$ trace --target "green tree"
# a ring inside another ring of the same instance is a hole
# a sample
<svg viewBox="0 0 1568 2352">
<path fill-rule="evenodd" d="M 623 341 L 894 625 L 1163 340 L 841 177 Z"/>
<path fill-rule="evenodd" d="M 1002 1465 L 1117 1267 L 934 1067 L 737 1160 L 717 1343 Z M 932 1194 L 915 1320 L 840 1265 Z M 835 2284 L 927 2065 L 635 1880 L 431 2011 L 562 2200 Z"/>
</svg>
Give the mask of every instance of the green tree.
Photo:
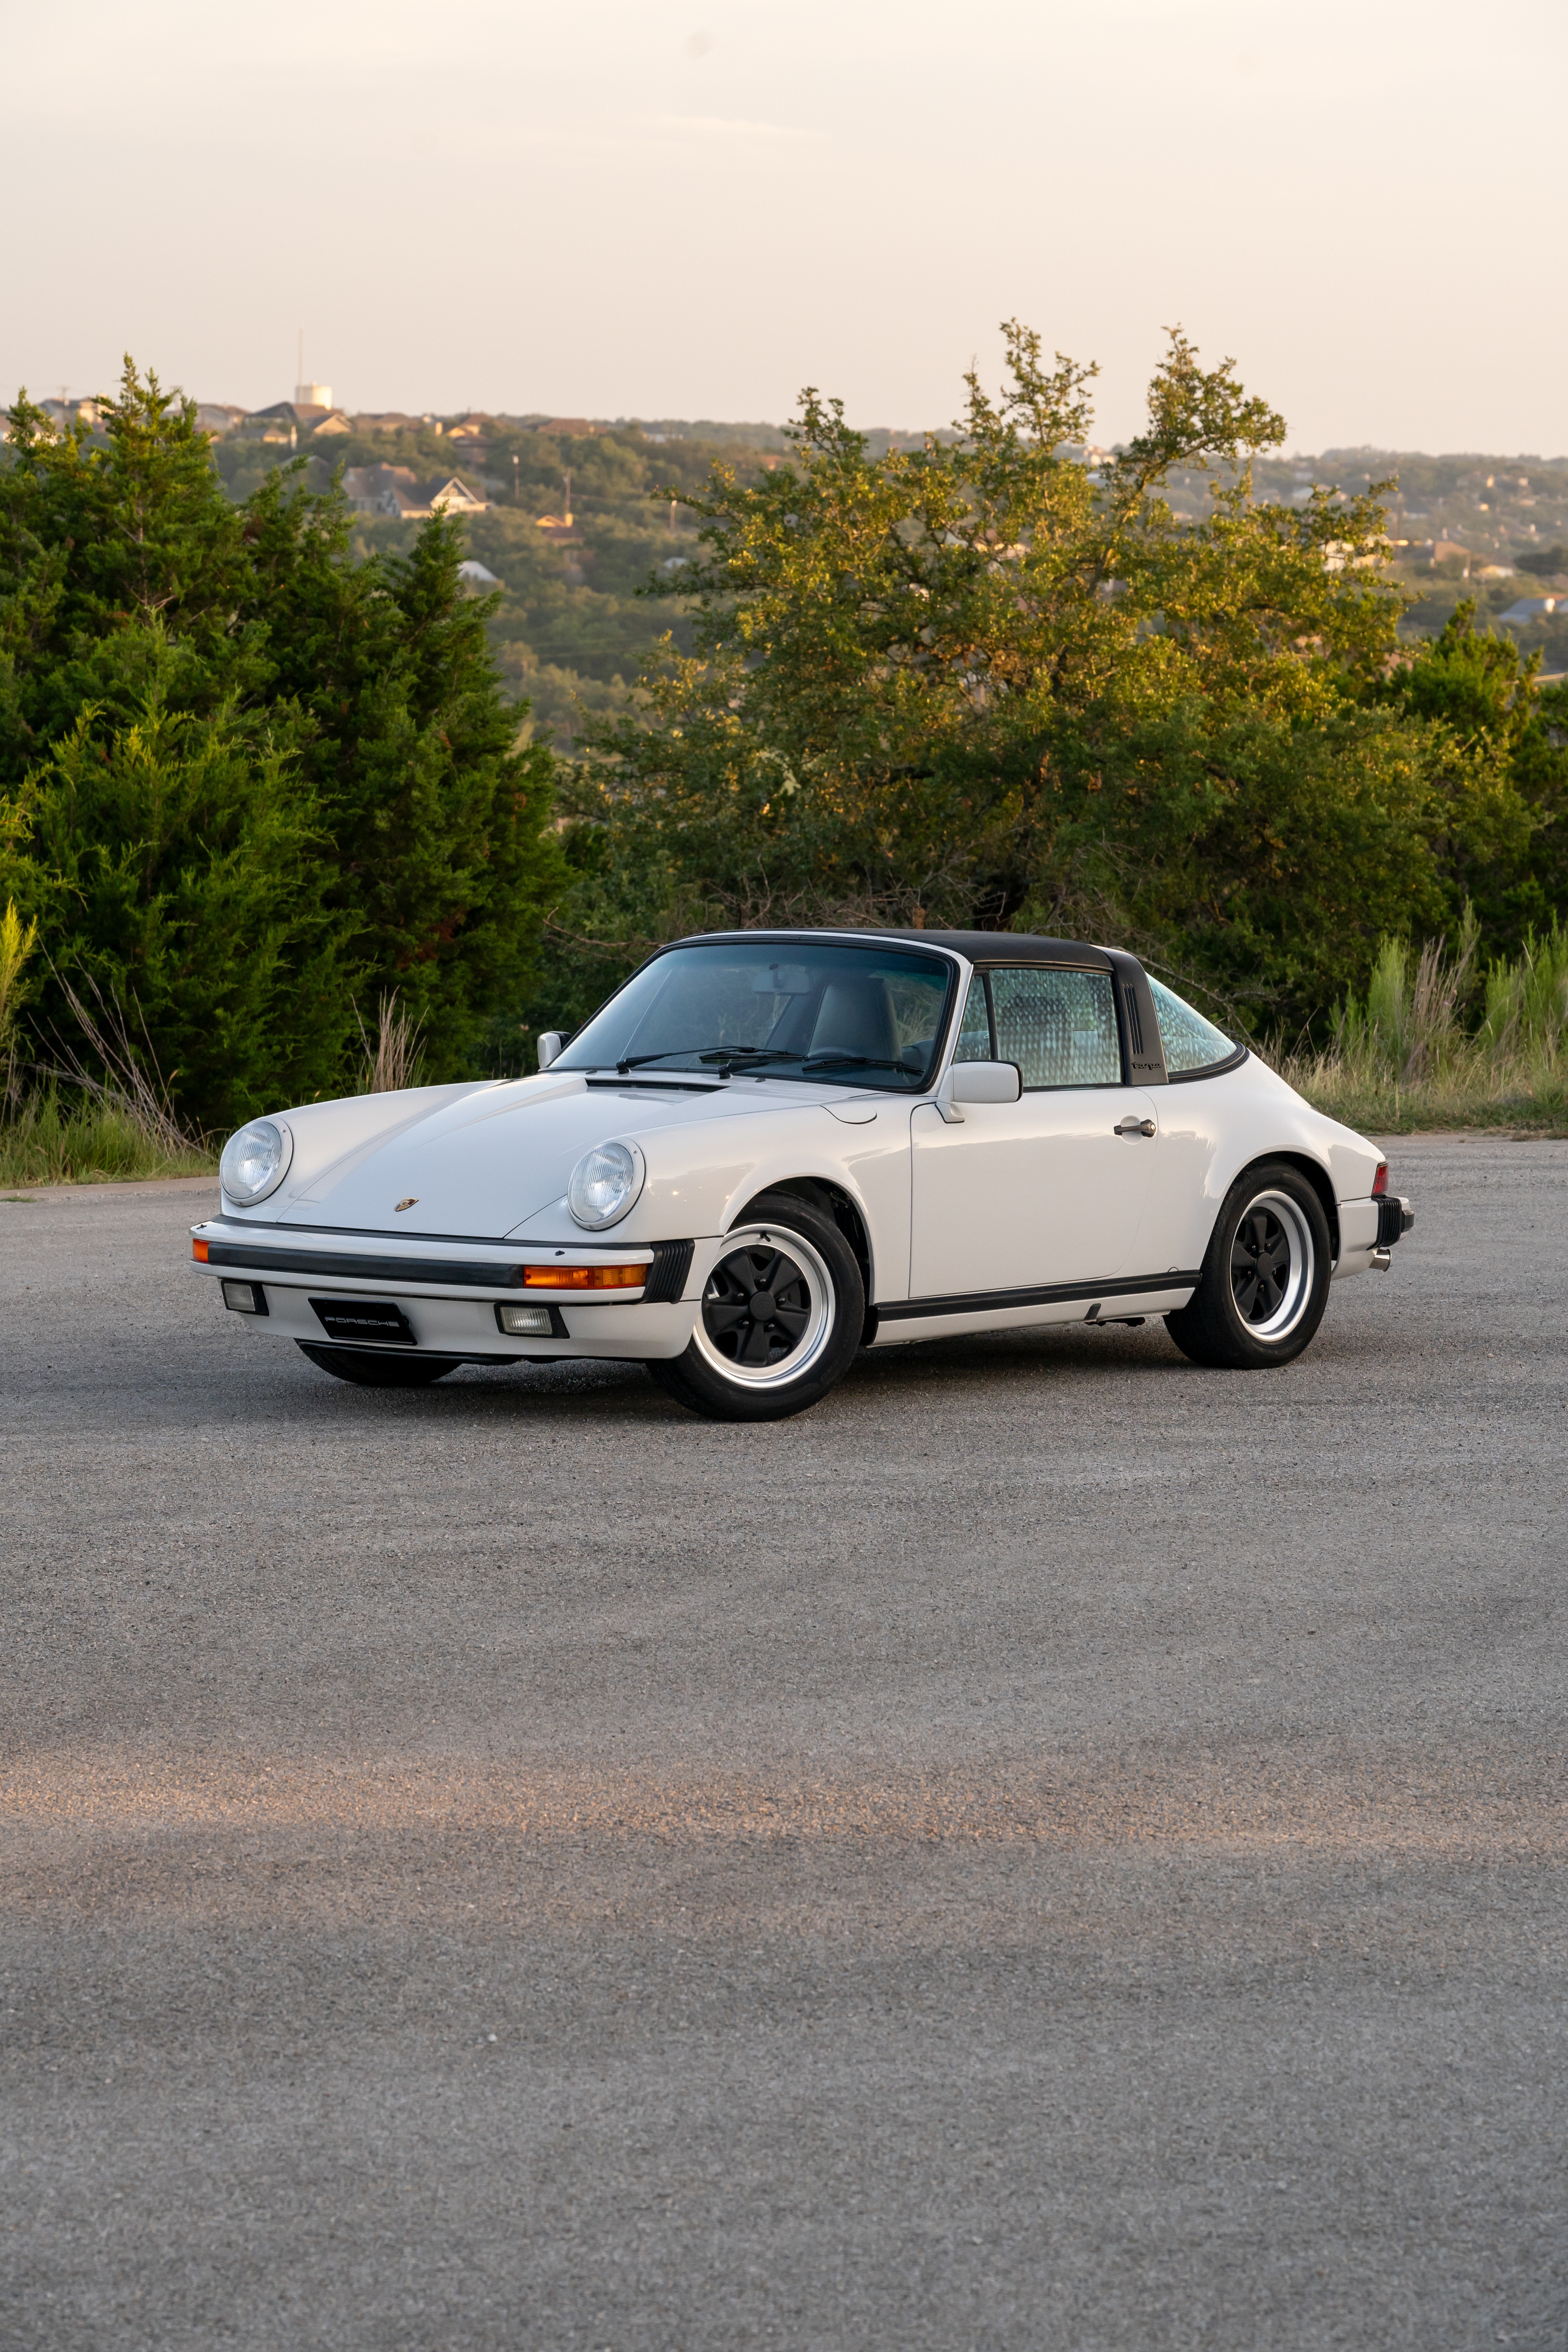
<svg viewBox="0 0 1568 2352">
<path fill-rule="evenodd" d="M 338 1074 L 346 981 L 343 929 L 323 905 L 323 845 L 290 740 L 226 705 L 209 717 L 180 711 L 154 678 L 130 723 L 117 724 L 89 704 L 34 774 L 31 812 L 35 856 L 43 875 L 43 927 L 54 960 L 77 991 L 121 1010 L 132 1046 L 146 1045 L 176 1102 L 211 1125 L 235 1125 L 268 1100 L 308 1098 L 331 1087 Z"/>
<path fill-rule="evenodd" d="M 1436 788 L 1424 722 L 1380 696 L 1405 598 L 1383 577 L 1379 497 L 1318 492 L 1302 510 L 1253 497 L 1251 457 L 1283 438 L 1283 421 L 1237 383 L 1231 362 L 1208 371 L 1178 332 L 1151 386 L 1147 429 L 1098 468 L 1085 462 L 1092 368 L 1043 360 L 1036 334 L 1007 327 L 1010 383 L 994 402 L 973 375 L 955 436 L 873 459 L 836 404 L 805 394 L 790 466 L 745 485 L 720 467 L 696 509 L 703 559 L 678 584 L 696 600 L 696 650 L 649 673 L 638 719 L 600 730 L 573 792 L 574 886 L 562 923 L 607 967 L 681 925 L 771 918 L 1032 926 L 1121 940 L 1262 1021 L 1303 1018 L 1365 971 L 1381 932 L 1444 921 L 1451 884 L 1436 840 L 1456 814 Z M 1210 513 L 1195 525 L 1177 520 L 1163 492 L 1173 468 L 1210 472 Z"/>
<path fill-rule="evenodd" d="M 391 986 L 425 1025 L 426 1067 L 442 1076 L 475 1070 L 487 1023 L 517 1004 L 561 858 L 549 817 L 552 755 L 518 742 L 526 709 L 505 701 L 485 637 L 486 609 L 462 592 L 458 527 L 435 518 L 405 557 L 353 562 L 342 495 L 304 493 L 298 470 L 270 477 L 242 507 L 226 499 L 194 411 L 128 364 L 118 398 L 102 405 L 100 432 L 55 435 L 25 396 L 12 412 L 12 443 L 0 467 L 0 832 L 6 888 L 42 922 L 43 950 L 58 971 L 122 992 L 191 1113 L 207 1123 L 342 1083 L 357 1033 L 353 1001 Z M 69 1009 L 58 983 L 42 989 L 36 1017 L 58 1029 Z"/>
<path fill-rule="evenodd" d="M 1465 600 L 1436 635 L 1421 645 L 1408 663 L 1392 670 L 1383 690 L 1386 699 L 1423 722 L 1427 731 L 1434 853 L 1445 870 L 1450 898 L 1472 904 L 1490 951 L 1517 956 L 1531 931 L 1546 931 L 1568 903 L 1568 750 L 1562 738 L 1562 695 L 1537 691 L 1541 654 L 1523 656 L 1511 637 L 1477 629 L 1475 601 Z"/>
<path fill-rule="evenodd" d="M 407 555 L 383 554 L 358 567 L 347 561 L 348 520 L 340 499 L 289 496 L 288 481 L 275 475 L 255 494 L 247 512 L 260 604 L 269 614 L 274 687 L 306 720 L 305 762 L 335 846 L 336 870 L 327 901 L 354 921 L 369 993 L 396 987 L 403 1005 L 422 1023 L 426 1066 L 455 1072 L 473 1067 L 486 1024 L 521 998 L 547 906 L 560 890 L 563 867 L 551 815 L 553 757 L 544 744 L 519 744 L 523 709 L 503 699 L 485 626 L 494 602 L 468 595 L 457 573 L 464 554 L 461 525 L 438 516 L 422 525 Z"/>
</svg>

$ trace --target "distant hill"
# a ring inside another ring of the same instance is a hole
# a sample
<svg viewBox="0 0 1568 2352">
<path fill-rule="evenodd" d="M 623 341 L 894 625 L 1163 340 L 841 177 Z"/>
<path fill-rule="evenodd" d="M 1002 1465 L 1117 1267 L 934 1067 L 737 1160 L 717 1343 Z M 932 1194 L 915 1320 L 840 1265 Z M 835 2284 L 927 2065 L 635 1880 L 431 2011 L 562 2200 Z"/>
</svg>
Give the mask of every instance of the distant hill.
<svg viewBox="0 0 1568 2352">
<path fill-rule="evenodd" d="M 311 481 L 324 487 L 334 467 L 402 467 L 426 483 L 455 475 L 487 503 L 468 523 L 470 551 L 503 583 L 492 635 L 508 684 L 531 700 L 535 725 L 569 751 L 587 712 L 603 713 L 628 704 L 639 668 L 668 629 L 680 644 L 686 635 L 679 604 L 637 593 L 652 574 L 672 577 L 693 550 L 692 523 L 670 499 L 700 485 L 714 461 L 757 471 L 786 461 L 790 445 L 782 428 L 770 423 L 703 419 L 594 419 L 471 414 L 444 417 L 350 415 L 323 438 L 298 434 L 293 450 L 236 412 L 234 424 L 216 440 L 216 463 L 233 496 L 242 497 L 268 469 L 306 455 Z M 1405 626 L 1408 635 L 1430 635 L 1467 595 L 1493 621 L 1522 596 L 1551 593 L 1557 557 L 1568 563 L 1568 458 L 1426 454 L 1358 447 L 1263 459 L 1253 469 L 1259 496 L 1304 504 L 1316 485 L 1355 491 L 1389 478 L 1390 564 L 1421 594 Z M 1549 618 L 1517 633 L 1527 650 L 1541 646 L 1549 671 L 1568 669 L 1568 619 Z M 1176 514 L 1195 520 L 1207 510 L 1213 478 L 1193 470 L 1172 476 L 1170 499 Z M 414 524 L 364 516 L 356 526 L 362 548 L 405 543 Z M 879 427 L 867 436 L 873 453 L 921 444 L 919 431 Z"/>
</svg>

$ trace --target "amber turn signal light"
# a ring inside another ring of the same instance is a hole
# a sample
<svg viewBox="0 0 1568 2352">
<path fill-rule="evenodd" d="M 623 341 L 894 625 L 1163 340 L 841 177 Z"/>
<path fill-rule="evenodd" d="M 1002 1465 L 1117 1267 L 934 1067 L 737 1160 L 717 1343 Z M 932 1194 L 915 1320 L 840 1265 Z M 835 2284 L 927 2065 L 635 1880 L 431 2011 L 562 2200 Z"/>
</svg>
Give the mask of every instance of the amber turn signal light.
<svg viewBox="0 0 1568 2352">
<path fill-rule="evenodd" d="M 583 1265 L 529 1265 L 524 1271 L 524 1286 L 560 1290 L 583 1291 L 645 1286 L 649 1268 L 644 1264 Z"/>
<path fill-rule="evenodd" d="M 205 1239 L 193 1238 L 193 1258 L 197 1262 L 205 1264 L 208 1262 L 209 1244 Z"/>
</svg>

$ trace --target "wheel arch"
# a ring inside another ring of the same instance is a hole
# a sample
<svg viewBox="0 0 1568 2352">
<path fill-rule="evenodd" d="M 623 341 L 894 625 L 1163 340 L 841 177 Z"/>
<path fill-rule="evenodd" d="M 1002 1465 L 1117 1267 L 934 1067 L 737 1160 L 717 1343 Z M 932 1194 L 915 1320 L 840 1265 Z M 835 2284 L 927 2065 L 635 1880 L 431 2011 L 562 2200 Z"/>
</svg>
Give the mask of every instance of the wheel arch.
<svg viewBox="0 0 1568 2352">
<path fill-rule="evenodd" d="M 1330 1172 L 1310 1154 L 1298 1149 L 1283 1147 L 1258 1153 L 1237 1170 L 1226 1192 L 1257 1169 L 1271 1164 L 1283 1164 L 1293 1168 L 1311 1183 L 1322 1206 L 1329 1229 L 1331 1262 L 1337 1265 L 1341 1251 L 1341 1236 L 1337 1201 Z"/>
<path fill-rule="evenodd" d="M 860 1271 L 866 1302 L 866 1329 L 862 1344 L 869 1344 L 878 1318 L 872 1307 L 874 1269 L 869 1228 L 864 1210 L 847 1186 L 819 1176 L 797 1176 L 768 1181 L 751 1194 L 731 1220 L 728 1231 L 751 1221 L 761 1200 L 781 1196 L 796 1198 L 833 1221 L 851 1247 Z"/>
</svg>

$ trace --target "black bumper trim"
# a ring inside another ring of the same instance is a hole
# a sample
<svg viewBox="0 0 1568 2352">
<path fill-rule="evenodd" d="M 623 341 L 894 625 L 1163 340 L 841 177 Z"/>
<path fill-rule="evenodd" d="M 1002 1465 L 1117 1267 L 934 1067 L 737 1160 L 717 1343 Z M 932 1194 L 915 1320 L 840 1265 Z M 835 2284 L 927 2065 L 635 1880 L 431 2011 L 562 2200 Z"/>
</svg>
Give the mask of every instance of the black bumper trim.
<svg viewBox="0 0 1568 2352">
<path fill-rule="evenodd" d="M 1384 1195 L 1378 1199 L 1379 1218 L 1376 1246 L 1385 1248 L 1396 1244 L 1414 1223 L 1415 1215 L 1407 1200 L 1400 1196 Z"/>
<path fill-rule="evenodd" d="M 292 1276 L 336 1277 L 377 1284 L 406 1282 L 489 1288 L 521 1288 L 526 1269 L 522 1264 L 485 1264 L 469 1261 L 437 1261 L 342 1253 L 282 1251 L 214 1240 L 208 1243 L 207 1265 L 262 1270 L 273 1280 L 284 1280 Z"/>
<path fill-rule="evenodd" d="M 652 1244 L 653 1262 L 643 1293 L 644 1303 L 671 1303 L 680 1300 L 690 1270 L 694 1251 L 694 1242 L 687 1240 Z"/>
<path fill-rule="evenodd" d="M 405 1283 L 489 1289 L 522 1289 L 528 1264 L 430 1260 L 342 1253 L 285 1251 L 211 1239 L 206 1262 L 209 1265 L 260 1271 L 273 1281 L 329 1276 L 391 1286 Z M 642 1297 L 645 1301 L 679 1300 L 690 1267 L 693 1242 L 654 1243 Z M 647 1244 L 626 1244 L 629 1251 L 638 1255 Z M 577 1303 L 592 1303 L 594 1293 L 580 1295 Z M 544 1263 L 538 1255 L 526 1263 Z"/>
<path fill-rule="evenodd" d="M 1037 1286 L 877 1304 L 876 1311 L 881 1322 L 1005 1311 L 1020 1307 L 1195 1288 L 1202 1276 L 1195 1270 L 1143 1276 L 1136 1278 Z"/>
</svg>

